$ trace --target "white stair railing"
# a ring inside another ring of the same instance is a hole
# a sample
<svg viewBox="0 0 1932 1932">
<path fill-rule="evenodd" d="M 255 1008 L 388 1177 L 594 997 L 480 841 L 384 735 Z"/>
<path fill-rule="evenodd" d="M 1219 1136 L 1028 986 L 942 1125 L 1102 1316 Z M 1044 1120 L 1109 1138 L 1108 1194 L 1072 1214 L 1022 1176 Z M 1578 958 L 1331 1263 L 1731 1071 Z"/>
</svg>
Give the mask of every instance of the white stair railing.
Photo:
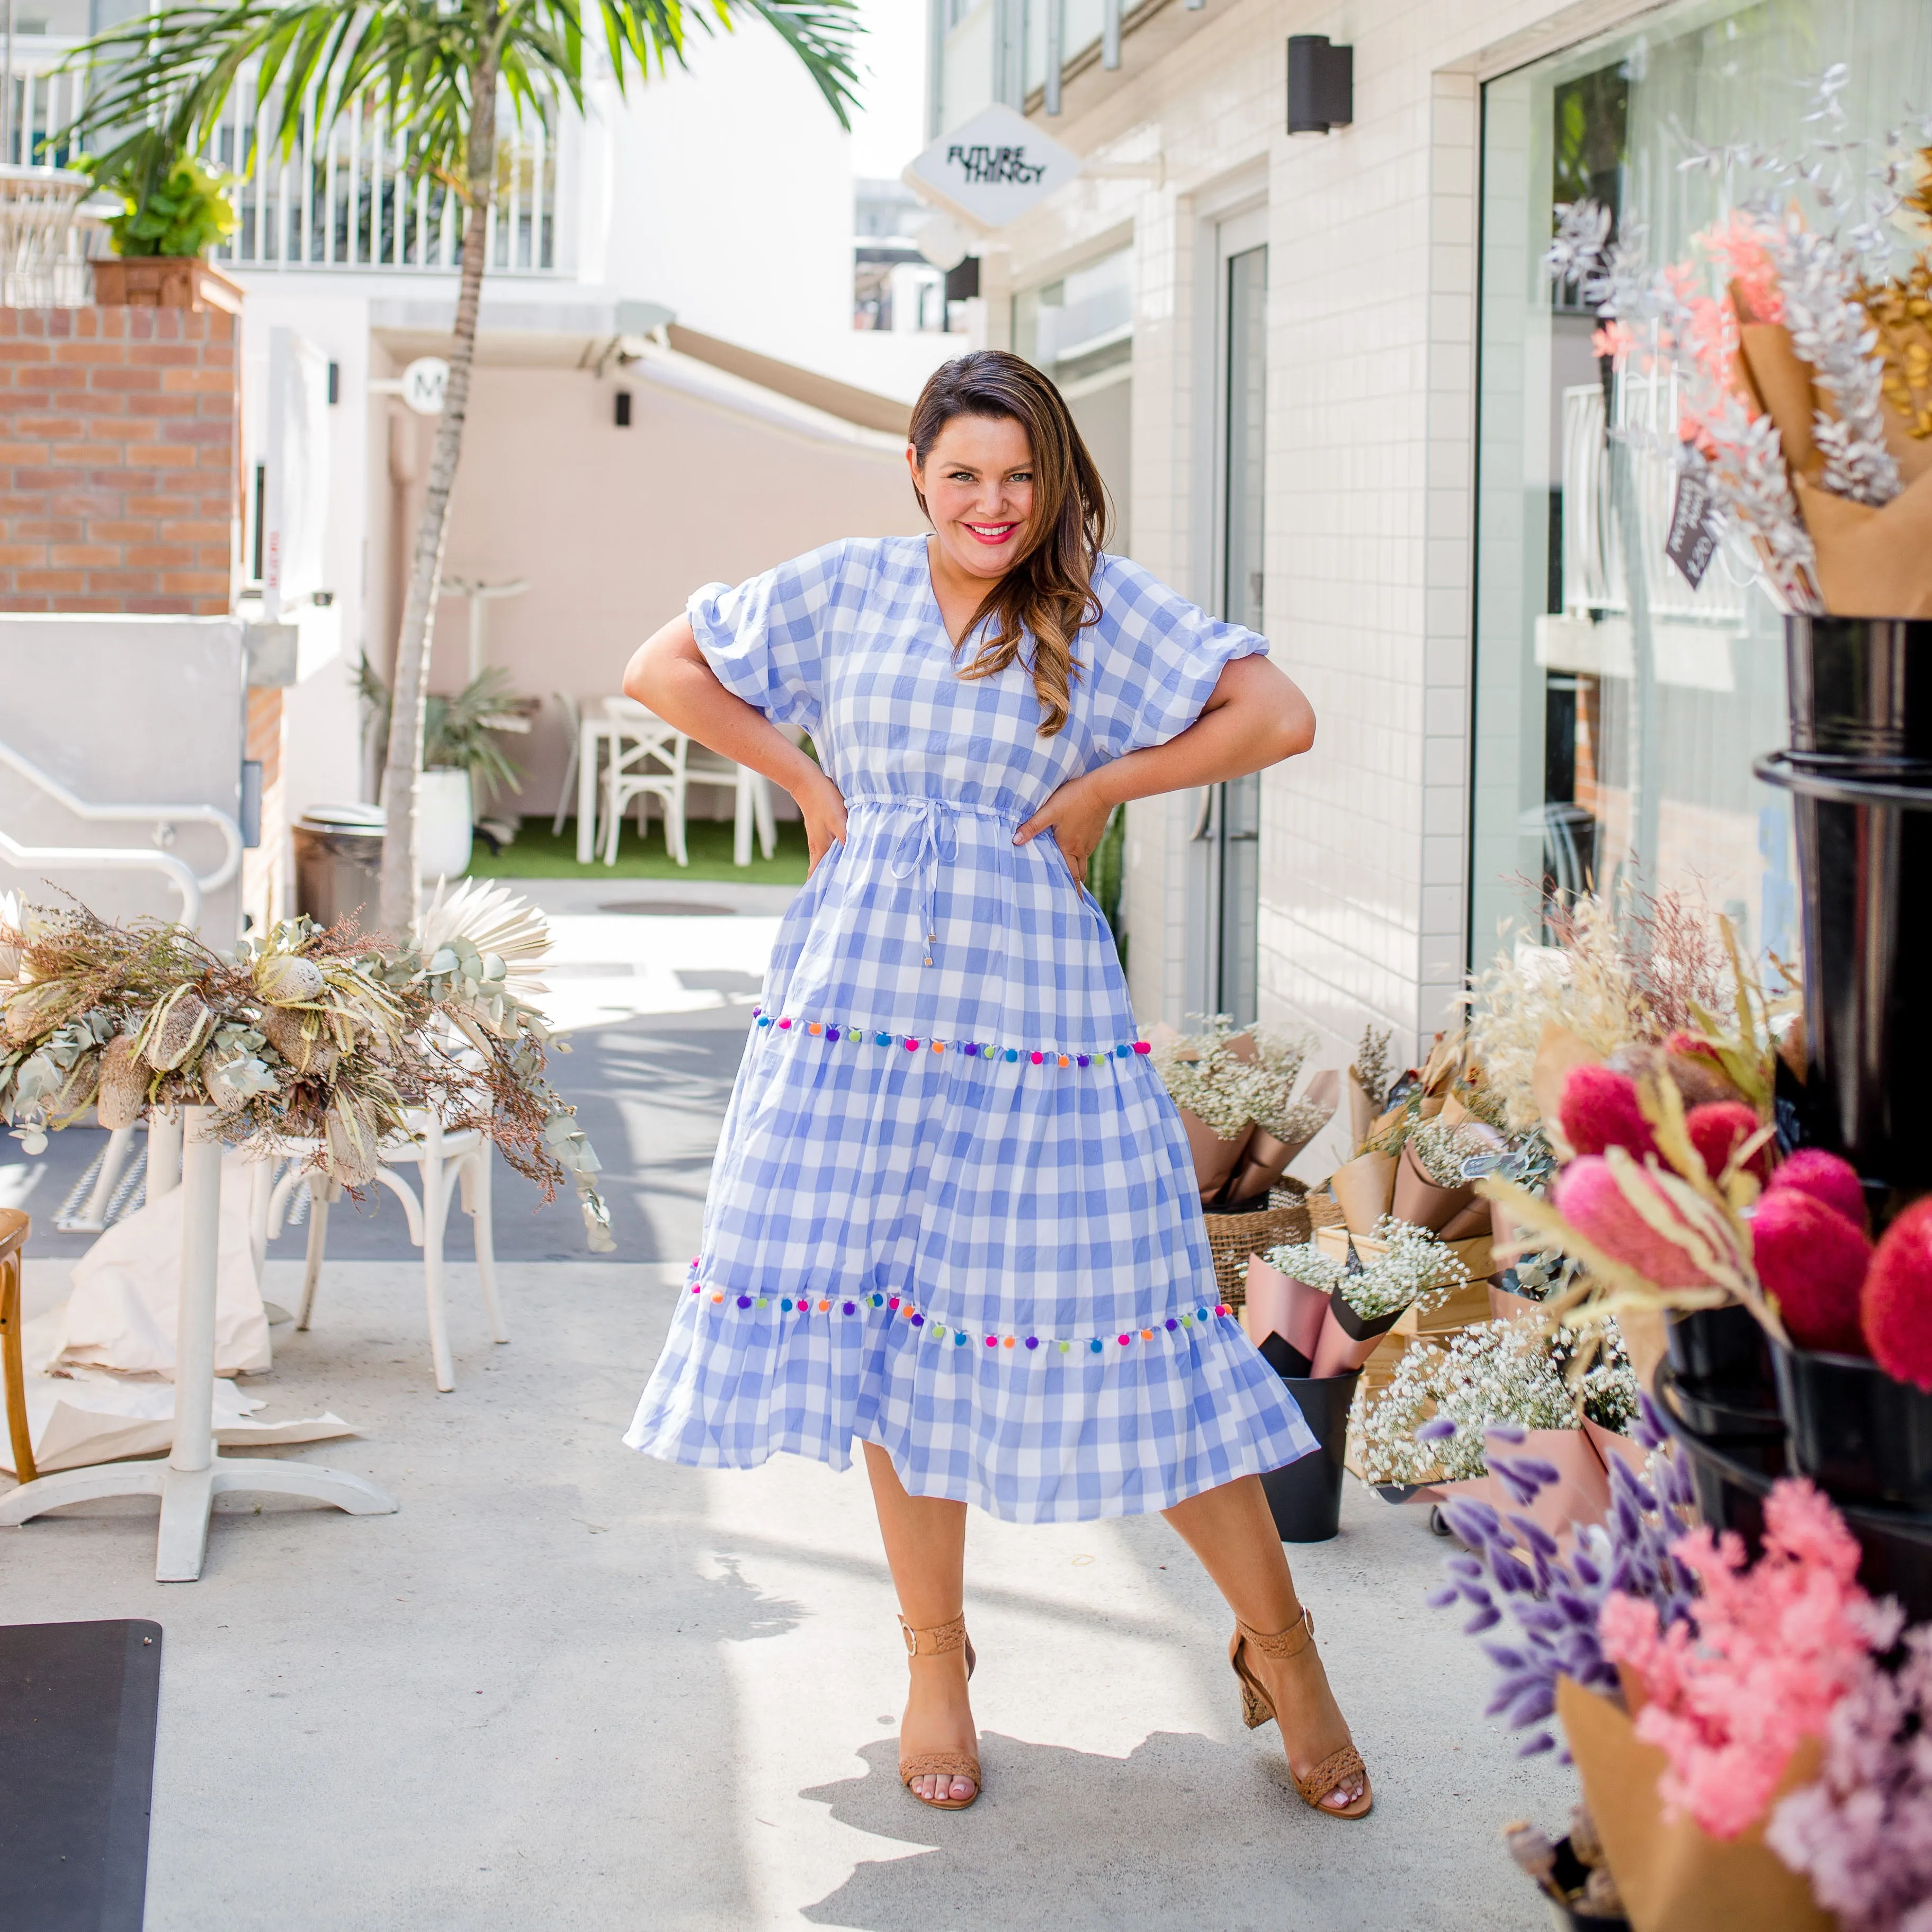
<svg viewBox="0 0 1932 1932">
<path fill-rule="evenodd" d="M 157 847 L 172 844 L 177 824 L 209 825 L 220 834 L 224 849 L 222 860 L 212 872 L 200 876 L 184 861 L 162 849 L 32 847 L 22 844 L 0 830 L 0 854 L 16 866 L 50 865 L 92 869 L 142 869 L 165 875 L 182 896 L 182 922 L 191 927 L 199 923 L 202 895 L 228 884 L 238 872 L 244 848 L 241 830 L 232 817 L 211 806 L 190 803 L 99 805 L 86 800 L 0 740 L 0 765 L 4 765 L 84 823 L 152 824 Z"/>
</svg>

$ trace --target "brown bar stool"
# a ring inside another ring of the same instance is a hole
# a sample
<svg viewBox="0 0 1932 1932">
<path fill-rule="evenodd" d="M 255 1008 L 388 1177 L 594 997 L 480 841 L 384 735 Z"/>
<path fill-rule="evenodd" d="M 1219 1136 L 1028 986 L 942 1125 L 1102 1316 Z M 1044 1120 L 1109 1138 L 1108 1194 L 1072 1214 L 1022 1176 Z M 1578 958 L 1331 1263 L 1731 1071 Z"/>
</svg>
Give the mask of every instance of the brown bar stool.
<svg viewBox="0 0 1932 1932">
<path fill-rule="evenodd" d="M 19 1210 L 0 1208 L 0 1375 L 4 1376 L 4 1402 L 16 1475 L 22 1485 L 35 1480 L 38 1474 L 33 1457 L 26 1400 L 22 1336 L 22 1250 L 31 1226 L 29 1215 Z"/>
</svg>

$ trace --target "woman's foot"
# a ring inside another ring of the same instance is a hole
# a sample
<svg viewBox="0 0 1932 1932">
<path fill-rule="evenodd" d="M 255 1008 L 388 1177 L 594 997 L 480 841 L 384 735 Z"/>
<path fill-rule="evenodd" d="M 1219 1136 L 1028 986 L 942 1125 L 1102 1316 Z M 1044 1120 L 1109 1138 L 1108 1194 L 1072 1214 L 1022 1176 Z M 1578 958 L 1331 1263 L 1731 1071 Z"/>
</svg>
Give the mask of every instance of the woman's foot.
<svg viewBox="0 0 1932 1932">
<path fill-rule="evenodd" d="M 910 1690 L 900 1730 L 901 1764 L 909 1766 L 920 1760 L 935 1757 L 977 1763 L 976 1730 L 971 1712 L 968 1685 L 968 1653 L 962 1644 L 960 1647 L 929 1652 L 924 1649 L 909 1657 Z M 907 1779 L 908 1789 L 928 1804 L 962 1808 L 977 1796 L 977 1781 L 958 1769 L 932 1771 Z"/>
<path fill-rule="evenodd" d="M 1233 1650 L 1238 1671 L 1242 1673 L 1250 1724 L 1274 1717 L 1282 1736 L 1289 1768 L 1304 1796 L 1314 1808 L 1341 1814 L 1352 1814 L 1368 1791 L 1368 1780 L 1354 1749 L 1349 1730 L 1331 1691 L 1313 1636 L 1312 1621 L 1305 1612 L 1283 1632 L 1267 1635 L 1239 1625 Z M 1264 1711 L 1253 1696 L 1257 1684 L 1269 1708 Z"/>
</svg>

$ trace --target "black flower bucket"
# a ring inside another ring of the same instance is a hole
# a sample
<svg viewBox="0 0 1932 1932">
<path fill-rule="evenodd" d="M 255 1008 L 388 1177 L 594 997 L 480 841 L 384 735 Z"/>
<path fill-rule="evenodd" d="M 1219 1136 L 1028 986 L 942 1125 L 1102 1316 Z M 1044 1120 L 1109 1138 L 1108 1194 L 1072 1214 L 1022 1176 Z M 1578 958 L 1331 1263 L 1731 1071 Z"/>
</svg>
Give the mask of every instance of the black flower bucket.
<svg viewBox="0 0 1932 1932">
<path fill-rule="evenodd" d="M 1734 1304 L 1712 1309 L 1673 1312 L 1666 1318 L 1666 1348 L 1678 1386 L 1687 1398 L 1732 1413 L 1742 1421 L 1778 1426 L 1780 1411 L 1769 1342 L 1765 1330 L 1747 1307 Z M 1721 1418 L 1700 1422 L 1694 1424 L 1711 1432 L 1726 1432 Z"/>
<path fill-rule="evenodd" d="M 1919 978 L 1932 934 L 1932 786 L 1820 768 L 1838 764 L 1791 752 L 1758 760 L 1756 776 L 1792 795 L 1803 907 L 1804 993 L 1808 1066 L 1803 1117 L 1809 1137 L 1846 1157 L 1865 1179 L 1876 1226 L 1886 1220 L 1888 1196 L 1916 1194 L 1932 1186 L 1932 1121 L 1919 1100 L 1932 1082 L 1932 1010 Z"/>
<path fill-rule="evenodd" d="M 1338 1533 L 1348 1418 L 1360 1372 L 1318 1378 L 1283 1378 L 1284 1385 L 1294 1400 L 1318 1444 L 1316 1450 L 1282 1468 L 1263 1474 L 1261 1479 L 1277 1532 L 1283 1542 L 1313 1543 L 1331 1539 Z"/>
<path fill-rule="evenodd" d="M 1775 1354 L 1779 1390 L 1789 1432 L 1790 1464 L 1837 1502 L 1876 1504 L 1932 1514 L 1932 1395 L 1892 1378 L 1867 1358 L 1779 1347 Z"/>
<path fill-rule="evenodd" d="M 1792 615 L 1785 619 L 1791 750 L 1804 765 L 1846 761 L 1863 767 L 1869 776 L 1888 776 L 1932 783 L 1932 621 Z"/>
<path fill-rule="evenodd" d="M 1667 1371 L 1664 1378 L 1667 1398 L 1658 1406 L 1665 1427 L 1690 1466 L 1701 1516 L 1712 1529 L 1736 1531 L 1754 1559 L 1761 1549 L 1764 1528 L 1763 1502 L 1784 1468 L 1765 1466 L 1768 1460 L 1750 1445 L 1707 1438 L 1693 1430 L 1670 1406 Z M 1862 1552 L 1858 1580 L 1874 1595 L 1898 1598 L 1912 1624 L 1932 1619 L 1932 1514 L 1834 1500 Z"/>
</svg>

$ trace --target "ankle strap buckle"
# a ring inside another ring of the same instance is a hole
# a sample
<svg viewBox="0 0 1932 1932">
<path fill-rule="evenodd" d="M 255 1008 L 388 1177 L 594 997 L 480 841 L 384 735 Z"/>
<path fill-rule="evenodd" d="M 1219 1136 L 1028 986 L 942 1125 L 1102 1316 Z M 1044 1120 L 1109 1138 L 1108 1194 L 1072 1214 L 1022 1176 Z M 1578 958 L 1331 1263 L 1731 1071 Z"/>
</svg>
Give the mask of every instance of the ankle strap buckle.
<svg viewBox="0 0 1932 1932">
<path fill-rule="evenodd" d="M 963 1615 L 947 1622 L 916 1630 L 901 1615 L 898 1622 L 909 1658 L 923 1654 L 944 1654 L 961 1649 L 965 1644 L 965 1622 Z"/>
</svg>

